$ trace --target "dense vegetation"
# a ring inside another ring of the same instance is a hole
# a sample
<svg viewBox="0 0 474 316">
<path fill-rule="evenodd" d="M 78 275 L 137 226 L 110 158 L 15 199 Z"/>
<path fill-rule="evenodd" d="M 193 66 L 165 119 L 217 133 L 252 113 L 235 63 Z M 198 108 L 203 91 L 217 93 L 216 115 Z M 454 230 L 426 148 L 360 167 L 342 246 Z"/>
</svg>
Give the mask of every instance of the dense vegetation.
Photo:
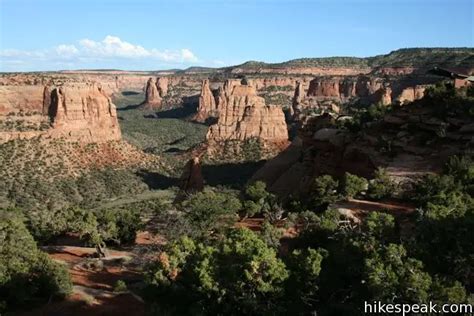
<svg viewBox="0 0 474 316">
<path fill-rule="evenodd" d="M 203 192 L 187 200 L 184 217 L 191 218 L 192 234 L 179 235 L 166 248 L 158 260 L 150 265 L 147 277 L 149 286 L 147 296 L 155 314 L 273 314 L 305 314 L 317 313 L 322 315 L 345 314 L 362 314 L 365 301 L 380 300 L 387 303 L 416 303 L 432 301 L 438 303 L 471 303 L 473 251 L 471 233 L 474 228 L 474 206 L 472 196 L 474 181 L 474 163 L 467 157 L 453 157 L 446 166 L 445 173 L 437 176 L 431 175 L 420 181 L 412 192 L 411 200 L 418 205 L 417 217 L 412 219 L 418 229 L 413 230 L 389 214 L 371 212 L 361 225 L 353 225 L 339 213 L 328 206 L 334 201 L 367 192 L 375 199 L 385 196 L 393 186 L 381 170 L 374 181 L 367 185 L 367 180 L 348 174 L 338 181 L 327 175 L 316 179 L 307 200 L 293 201 L 286 205 L 279 202 L 274 195 L 267 192 L 263 183 L 257 182 L 242 192 L 239 203 L 235 192 Z M 243 216 L 263 215 L 266 220 L 260 232 L 253 232 L 245 228 L 236 228 L 223 224 L 222 220 L 239 214 Z M 287 226 L 298 225 L 301 233 L 290 242 L 281 238 L 281 218 L 286 218 Z"/>
<path fill-rule="evenodd" d="M 34 240 L 24 224 L 22 217 L 16 212 L 4 210 L 0 210 L 0 313 L 2 313 L 7 309 L 11 310 L 23 306 L 29 306 L 49 300 L 54 297 L 64 297 L 71 293 L 72 287 L 69 275 L 65 267 L 60 264 L 54 262 L 44 253 L 38 249 Z"/>
</svg>

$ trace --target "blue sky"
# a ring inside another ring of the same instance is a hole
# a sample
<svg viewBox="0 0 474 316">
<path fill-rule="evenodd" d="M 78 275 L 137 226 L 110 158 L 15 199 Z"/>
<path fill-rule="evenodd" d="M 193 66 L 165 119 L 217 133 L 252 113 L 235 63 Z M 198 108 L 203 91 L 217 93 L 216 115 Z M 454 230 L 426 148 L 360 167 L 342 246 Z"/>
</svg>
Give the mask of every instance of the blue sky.
<svg viewBox="0 0 474 316">
<path fill-rule="evenodd" d="M 149 70 L 175 68 L 185 68 L 191 65 L 216 66 L 236 64 L 249 60 L 276 62 L 303 57 L 346 56 L 371 56 L 406 47 L 474 47 L 473 31 L 474 0 L 262 0 L 134 0 L 0 0 L 0 71 L 23 71 L 98 68 L 113 68 L 135 70 Z"/>
</svg>

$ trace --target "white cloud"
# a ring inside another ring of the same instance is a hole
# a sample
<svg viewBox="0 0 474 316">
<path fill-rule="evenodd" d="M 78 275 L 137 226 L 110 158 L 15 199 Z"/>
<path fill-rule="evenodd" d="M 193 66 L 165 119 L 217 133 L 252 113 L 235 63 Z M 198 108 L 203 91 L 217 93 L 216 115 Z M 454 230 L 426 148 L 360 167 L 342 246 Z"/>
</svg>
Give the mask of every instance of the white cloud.
<svg viewBox="0 0 474 316">
<path fill-rule="evenodd" d="M 62 44 L 58 46 L 55 49 L 56 54 L 60 56 L 69 56 L 77 54 L 80 51 L 73 45 L 68 45 Z"/>
<path fill-rule="evenodd" d="M 148 49 L 142 46 L 133 44 L 123 40 L 116 36 L 109 35 L 100 41 L 95 41 L 87 38 L 79 40 L 76 45 L 72 44 L 62 44 L 50 49 L 29 51 L 10 49 L 0 50 L 0 56 L 5 64 L 10 60 L 20 60 L 24 62 L 33 65 L 45 62 L 55 63 L 62 62 L 70 67 L 74 67 L 78 68 L 85 67 L 92 63 L 101 63 L 106 67 L 109 63 L 120 62 L 126 64 L 127 59 L 132 65 L 139 62 L 158 63 L 169 65 L 197 63 L 199 59 L 190 49 L 186 48 L 175 50 L 161 49 L 152 48 Z"/>
<path fill-rule="evenodd" d="M 81 51 L 86 55 L 98 56 L 108 58 L 112 57 L 131 58 L 135 58 L 150 57 L 152 54 L 148 50 L 143 47 L 138 45 L 134 45 L 128 42 L 122 40 L 118 37 L 107 35 L 102 41 L 98 42 L 88 39 L 83 39 L 79 41 L 81 47 Z"/>
<path fill-rule="evenodd" d="M 182 49 L 181 52 L 181 56 L 182 54 L 183 61 L 193 62 L 197 62 L 198 60 L 198 59 L 193 53 L 193 52 L 188 49 Z"/>
</svg>

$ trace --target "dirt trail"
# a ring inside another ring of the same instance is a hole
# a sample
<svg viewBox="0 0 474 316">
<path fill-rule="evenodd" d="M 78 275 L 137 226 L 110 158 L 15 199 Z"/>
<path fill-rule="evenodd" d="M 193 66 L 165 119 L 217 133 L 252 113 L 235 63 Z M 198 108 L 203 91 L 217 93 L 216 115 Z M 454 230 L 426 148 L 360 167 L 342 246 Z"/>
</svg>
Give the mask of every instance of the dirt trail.
<svg viewBox="0 0 474 316">
<path fill-rule="evenodd" d="M 45 315 L 92 316 L 140 316 L 145 314 L 143 299 L 130 291 L 119 293 L 114 292 L 114 287 L 117 281 L 121 280 L 129 284 L 139 284 L 142 280 L 141 273 L 133 263 L 137 256 L 134 252 L 135 247 L 130 251 L 107 250 L 107 257 L 100 260 L 94 258 L 95 248 L 72 246 L 46 246 L 41 249 L 47 252 L 52 259 L 67 265 L 73 284 L 73 293 L 66 299 L 62 301 L 54 301 L 30 311 L 19 314 L 21 316 Z M 147 232 L 140 232 L 137 237 L 138 247 L 142 240 L 147 240 L 143 235 L 147 236 Z"/>
</svg>

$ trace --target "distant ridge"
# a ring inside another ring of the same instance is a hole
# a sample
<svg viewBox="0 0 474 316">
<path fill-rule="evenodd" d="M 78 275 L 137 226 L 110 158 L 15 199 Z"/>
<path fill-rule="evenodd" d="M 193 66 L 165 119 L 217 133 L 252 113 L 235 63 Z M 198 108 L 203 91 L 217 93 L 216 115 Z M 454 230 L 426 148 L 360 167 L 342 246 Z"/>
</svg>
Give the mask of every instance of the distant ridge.
<svg viewBox="0 0 474 316">
<path fill-rule="evenodd" d="M 405 48 L 392 51 L 390 53 L 369 57 L 357 57 L 343 56 L 294 59 L 279 63 L 268 63 L 260 61 L 248 61 L 239 65 L 218 68 L 208 67 L 194 66 L 184 69 L 172 69 L 141 71 L 127 71 L 116 69 L 89 69 L 60 71 L 65 73 L 70 72 L 105 72 L 116 73 L 121 72 L 149 74 L 190 74 L 213 73 L 244 72 L 258 72 L 259 69 L 274 69 L 311 67 L 358 68 L 362 69 L 367 68 L 392 67 L 414 67 L 424 69 L 430 69 L 434 67 L 455 68 L 474 68 L 474 48 L 464 47 L 451 48 L 435 47 L 433 48 Z"/>
</svg>

